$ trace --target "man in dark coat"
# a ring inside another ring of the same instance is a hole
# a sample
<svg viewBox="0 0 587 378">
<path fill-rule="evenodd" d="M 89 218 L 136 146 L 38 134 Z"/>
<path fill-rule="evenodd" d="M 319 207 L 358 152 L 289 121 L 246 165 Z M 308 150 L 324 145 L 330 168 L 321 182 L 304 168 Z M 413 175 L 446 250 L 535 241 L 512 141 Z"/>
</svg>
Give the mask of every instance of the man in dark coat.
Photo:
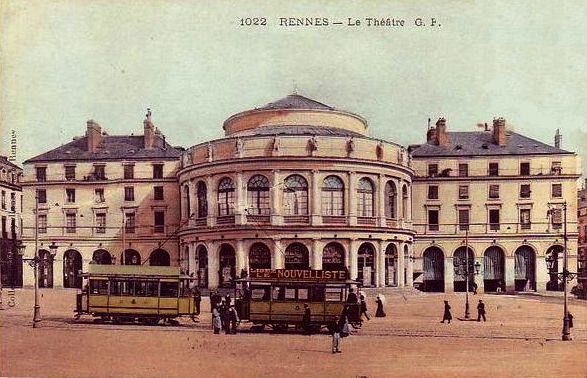
<svg viewBox="0 0 587 378">
<path fill-rule="evenodd" d="M 194 301 L 195 303 L 196 315 L 200 315 L 201 301 L 201 293 L 198 287 L 194 287 Z"/>
<path fill-rule="evenodd" d="M 450 311 L 451 307 L 448 302 L 448 301 L 445 300 L 444 303 L 444 311 L 443 318 L 441 322 L 443 324 L 446 319 L 450 325 L 451 319 L 452 321 L 452 316 Z"/>
<path fill-rule="evenodd" d="M 311 334 L 311 310 L 306 302 L 305 304 L 304 302 L 304 313 L 302 319 L 302 326 L 305 331 L 306 334 Z"/>
<path fill-rule="evenodd" d="M 484 322 L 486 321 L 485 308 L 485 306 L 481 299 L 479 302 L 477 306 L 478 316 L 477 321 L 479 322 L 482 316 Z"/>
<path fill-rule="evenodd" d="M 356 304 L 358 301 L 357 296 L 354 292 L 354 290 L 355 289 L 351 288 L 349 289 L 349 293 L 346 300 L 346 303 L 352 304 Z"/>
</svg>

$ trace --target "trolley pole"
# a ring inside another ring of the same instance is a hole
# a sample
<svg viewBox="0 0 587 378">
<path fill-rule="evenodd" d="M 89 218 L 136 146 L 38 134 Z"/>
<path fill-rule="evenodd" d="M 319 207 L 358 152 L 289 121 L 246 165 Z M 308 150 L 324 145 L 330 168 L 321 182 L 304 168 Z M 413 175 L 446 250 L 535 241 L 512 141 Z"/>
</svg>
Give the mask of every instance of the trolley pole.
<svg viewBox="0 0 587 378">
<path fill-rule="evenodd" d="M 468 253 L 468 224 L 465 230 L 465 267 L 466 275 L 465 273 L 466 287 L 466 293 L 465 314 L 465 319 L 469 319 L 470 317 L 469 295 L 469 273 L 468 260 L 469 262 Z"/>
</svg>

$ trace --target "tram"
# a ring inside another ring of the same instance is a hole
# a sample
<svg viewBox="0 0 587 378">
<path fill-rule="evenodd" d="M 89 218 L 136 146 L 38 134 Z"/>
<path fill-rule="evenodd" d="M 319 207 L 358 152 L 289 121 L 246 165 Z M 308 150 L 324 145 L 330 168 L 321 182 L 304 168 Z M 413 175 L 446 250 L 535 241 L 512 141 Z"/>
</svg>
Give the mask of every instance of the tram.
<svg viewBox="0 0 587 378">
<path fill-rule="evenodd" d="M 351 287 L 358 287 L 359 282 L 348 279 L 348 272 L 344 270 L 331 271 L 323 270 L 251 269 L 248 277 L 235 281 L 241 286 L 239 295 L 234 303 L 241 320 L 247 320 L 262 329 L 267 325 L 275 330 L 287 330 L 289 324 L 301 328 L 304 311 L 304 304 L 308 305 L 311 313 L 310 322 L 311 327 L 318 330 L 322 327 L 332 328 L 338 321 L 341 315 L 345 311 L 351 324 L 357 328 L 361 325 L 358 303 L 346 303 Z"/>
<path fill-rule="evenodd" d="M 82 315 L 90 315 L 105 321 L 114 321 L 115 323 L 138 322 L 154 325 L 162 320 L 174 324 L 178 323 L 173 319 L 182 316 L 189 316 L 196 322 L 195 303 L 189 289 L 189 282 L 192 278 L 181 275 L 179 267 L 130 265 L 112 265 L 90 264 L 88 272 L 81 275 L 84 281 L 83 289 L 77 295 L 75 318 L 79 319 Z"/>
</svg>

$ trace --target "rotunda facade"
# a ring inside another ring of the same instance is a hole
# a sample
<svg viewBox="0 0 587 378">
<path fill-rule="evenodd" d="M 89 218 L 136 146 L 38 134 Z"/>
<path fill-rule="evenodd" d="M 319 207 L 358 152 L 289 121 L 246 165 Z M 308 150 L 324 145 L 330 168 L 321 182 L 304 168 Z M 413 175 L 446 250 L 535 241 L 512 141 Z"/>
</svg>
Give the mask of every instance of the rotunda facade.
<svg viewBox="0 0 587 378">
<path fill-rule="evenodd" d="M 198 278 L 198 286 L 210 288 L 233 286 L 233 280 L 245 274 L 250 268 L 295 269 L 349 269 L 352 278 L 360 279 L 366 287 L 412 286 L 412 248 L 414 237 L 411 220 L 411 192 L 413 172 L 410 158 L 405 148 L 397 144 L 368 137 L 366 120 L 355 114 L 337 109 L 299 95 L 293 94 L 265 106 L 233 115 L 224 122 L 225 138 L 194 145 L 183 154 L 178 175 L 181 193 L 180 263 L 184 271 Z"/>
</svg>

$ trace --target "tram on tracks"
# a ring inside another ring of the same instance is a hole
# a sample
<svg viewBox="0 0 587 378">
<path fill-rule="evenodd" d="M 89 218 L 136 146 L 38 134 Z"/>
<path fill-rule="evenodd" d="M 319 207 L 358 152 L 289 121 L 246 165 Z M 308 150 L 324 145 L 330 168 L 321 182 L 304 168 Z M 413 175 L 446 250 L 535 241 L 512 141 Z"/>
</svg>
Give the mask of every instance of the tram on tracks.
<svg viewBox="0 0 587 378">
<path fill-rule="evenodd" d="M 290 325 L 300 328 L 303 324 L 304 304 L 308 305 L 311 313 L 310 324 L 313 329 L 318 330 L 322 327 L 332 328 L 338 321 L 344 310 L 350 323 L 356 328 L 361 326 L 359 304 L 346 302 L 352 287 L 359 288 L 359 282 L 349 279 L 348 271 L 279 269 L 251 269 L 248 277 L 237 280 L 237 284 L 240 288 L 235 304 L 240 320 L 248 320 L 261 329 L 268 326 L 276 330 L 287 330 Z"/>
<path fill-rule="evenodd" d="M 180 274 L 179 267 L 159 266 L 125 265 L 111 265 L 89 264 L 88 272 L 81 274 L 84 281 L 83 289 L 77 295 L 75 318 L 79 319 L 82 315 L 90 315 L 105 321 L 111 321 L 118 323 L 138 322 L 153 325 L 163 320 L 176 325 L 175 317 L 188 316 L 195 322 L 196 313 L 194 299 L 189 289 L 189 281 L 194 279 Z"/>
</svg>

